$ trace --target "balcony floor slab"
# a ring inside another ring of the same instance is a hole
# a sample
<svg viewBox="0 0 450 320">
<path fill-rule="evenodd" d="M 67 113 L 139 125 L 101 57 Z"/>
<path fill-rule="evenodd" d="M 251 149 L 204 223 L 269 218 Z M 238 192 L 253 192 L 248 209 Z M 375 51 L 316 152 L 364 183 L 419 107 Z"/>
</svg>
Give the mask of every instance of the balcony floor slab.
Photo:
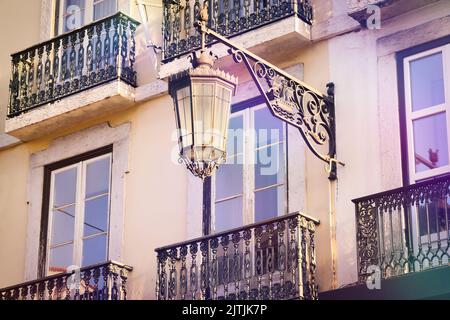
<svg viewBox="0 0 450 320">
<path fill-rule="evenodd" d="M 5 127 L 5 132 L 10 135 L 22 141 L 27 141 L 41 137 L 67 128 L 83 121 L 97 117 L 100 115 L 104 116 L 127 108 L 133 104 L 135 99 L 135 88 L 119 80 L 117 80 L 61 99 L 55 102 L 43 105 L 37 108 L 13 118 L 6 120 Z"/>
</svg>

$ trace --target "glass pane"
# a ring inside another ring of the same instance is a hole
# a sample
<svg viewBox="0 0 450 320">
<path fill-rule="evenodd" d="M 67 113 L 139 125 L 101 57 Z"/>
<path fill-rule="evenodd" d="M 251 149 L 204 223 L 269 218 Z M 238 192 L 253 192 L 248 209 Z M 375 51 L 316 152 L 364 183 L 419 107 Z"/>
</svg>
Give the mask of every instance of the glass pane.
<svg viewBox="0 0 450 320">
<path fill-rule="evenodd" d="M 109 204 L 109 199 L 108 195 L 107 195 L 91 200 L 85 201 L 85 210 L 84 231 L 83 235 L 87 236 L 107 231 Z"/>
<path fill-rule="evenodd" d="M 243 156 L 236 156 L 234 157 L 229 157 L 226 164 L 221 165 L 217 171 L 216 176 L 216 200 L 218 200 L 232 196 L 242 194 L 243 190 Z"/>
<path fill-rule="evenodd" d="M 410 62 L 411 89 L 412 105 L 412 110 L 415 111 L 445 103 L 444 82 L 443 71 L 442 52 L 425 57 Z"/>
<path fill-rule="evenodd" d="M 283 144 L 277 144 L 257 150 L 255 155 L 256 159 L 255 170 L 255 189 L 261 188 L 276 184 L 283 183 L 285 178 L 284 150 L 282 149 L 284 148 Z"/>
<path fill-rule="evenodd" d="M 285 213 L 285 190 L 284 186 L 279 186 L 281 187 L 276 187 L 267 189 L 260 191 L 255 192 L 255 222 L 261 221 L 267 219 L 269 219 L 281 215 Z"/>
<path fill-rule="evenodd" d="M 190 92 L 190 87 L 185 87 L 177 91 L 177 121 L 179 121 L 179 125 L 177 122 L 178 129 L 181 131 L 180 133 L 182 137 L 182 146 L 184 147 L 192 145 L 192 119 L 191 115 Z"/>
<path fill-rule="evenodd" d="M 110 157 L 106 157 L 97 161 L 87 164 L 86 169 L 86 199 L 91 197 L 109 192 L 110 180 Z"/>
<path fill-rule="evenodd" d="M 420 172 L 443 166 L 448 165 L 448 145 L 447 138 L 446 115 L 445 113 L 439 113 L 439 114 L 419 119 L 413 121 L 414 140 L 415 164 L 416 172 Z"/>
<path fill-rule="evenodd" d="M 64 32 L 69 32 L 81 28 L 85 23 L 85 0 L 66 0 L 63 14 L 64 18 L 63 23 L 63 28 Z"/>
<path fill-rule="evenodd" d="M 77 173 L 77 168 L 75 167 L 55 174 L 54 179 L 54 193 L 53 206 L 54 208 L 70 204 L 75 203 L 76 195 Z"/>
<path fill-rule="evenodd" d="M 256 110 L 254 113 L 254 121 L 256 140 L 256 147 L 264 146 L 270 144 L 283 140 L 283 122 L 277 118 L 273 116 L 271 112 L 268 108 L 264 107 L 264 108 Z"/>
<path fill-rule="evenodd" d="M 66 272 L 67 267 L 73 265 L 73 244 L 68 244 L 66 245 L 50 249 L 49 272 L 51 274 L 55 273 Z"/>
<path fill-rule="evenodd" d="M 227 144 L 227 154 L 230 156 L 240 153 L 241 155 L 243 152 L 244 135 L 243 124 L 243 116 L 241 115 L 230 118 Z"/>
<path fill-rule="evenodd" d="M 83 252 L 82 267 L 87 266 L 99 263 L 106 261 L 107 239 L 106 235 L 95 236 L 95 237 L 83 240 Z"/>
<path fill-rule="evenodd" d="M 419 230 L 420 236 L 427 236 L 437 232 L 438 229 L 440 233 L 447 230 L 447 224 L 449 220 L 450 216 L 450 211 L 448 207 L 448 199 L 434 199 L 429 203 L 420 203 L 419 208 L 418 214 L 419 220 Z M 429 241 L 426 237 L 425 241 Z"/>
<path fill-rule="evenodd" d="M 193 104 L 194 126 L 194 143 L 197 145 L 208 145 L 212 144 L 213 123 L 214 89 L 214 84 L 208 84 L 192 83 L 193 97 Z"/>
<path fill-rule="evenodd" d="M 230 114 L 230 103 L 231 91 L 225 88 L 220 85 L 216 85 L 216 101 L 213 119 L 214 123 L 215 136 L 215 140 L 214 144 L 217 148 L 222 149 L 226 147 L 224 143 L 225 142 L 224 135 L 228 126 L 229 128 L 229 121 L 228 121 Z"/>
<path fill-rule="evenodd" d="M 56 210 L 53 211 L 52 219 L 52 223 L 51 246 L 64 243 L 74 240 L 74 234 L 75 212 L 75 205 L 71 205 L 71 206 Z"/>
<path fill-rule="evenodd" d="M 94 21 L 107 17 L 114 14 L 116 12 L 117 8 L 117 1 L 115 0 L 94 0 Z"/>
<path fill-rule="evenodd" d="M 215 204 L 215 232 L 219 232 L 235 228 L 242 226 L 243 222 L 242 213 L 242 196 L 234 199 L 229 200 L 218 203 Z"/>
</svg>

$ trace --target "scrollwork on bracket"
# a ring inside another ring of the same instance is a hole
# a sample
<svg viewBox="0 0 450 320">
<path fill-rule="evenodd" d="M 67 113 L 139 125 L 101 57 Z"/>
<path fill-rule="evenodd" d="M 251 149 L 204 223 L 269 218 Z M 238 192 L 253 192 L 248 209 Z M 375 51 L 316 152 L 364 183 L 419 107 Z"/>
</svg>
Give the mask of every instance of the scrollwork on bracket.
<svg viewBox="0 0 450 320">
<path fill-rule="evenodd" d="M 329 163 L 330 159 L 334 159 L 335 154 L 334 113 L 334 102 L 332 96 L 326 96 L 314 90 L 292 77 L 275 69 L 275 68 L 267 64 L 249 57 L 244 51 L 232 48 L 230 51 L 236 63 L 244 62 L 255 81 L 258 88 L 275 116 L 299 129 L 307 145 L 312 152 L 323 161 Z M 328 154 L 323 154 L 317 148 L 326 144 L 329 143 L 329 150 Z"/>
</svg>

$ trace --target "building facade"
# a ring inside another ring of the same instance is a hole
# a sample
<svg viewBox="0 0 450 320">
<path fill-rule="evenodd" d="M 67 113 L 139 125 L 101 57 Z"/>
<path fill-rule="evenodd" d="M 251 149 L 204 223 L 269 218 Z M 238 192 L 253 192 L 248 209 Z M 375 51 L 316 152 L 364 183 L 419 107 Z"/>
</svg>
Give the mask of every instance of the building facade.
<svg viewBox="0 0 450 320">
<path fill-rule="evenodd" d="M 328 166 L 311 154 L 298 129 L 273 116 L 243 64 L 234 62 L 224 44 L 208 42 L 217 59 L 214 65 L 238 77 L 238 86 L 232 100 L 226 163 L 204 183 L 178 162 L 178 135 L 175 124 L 174 107 L 168 84 L 170 77 L 191 67 L 189 56 L 201 46 L 195 25 L 204 4 L 197 0 L 168 1 L 148 0 L 26 0 L 2 2 L 0 81 L 0 161 L 0 289 L 1 299 L 263 299 L 416 298 L 449 297 L 450 285 L 441 279 L 448 278 L 450 251 L 449 174 L 450 24 L 450 2 L 446 0 L 390 0 L 208 1 L 209 27 L 315 89 L 334 102 L 336 155 L 345 166 L 337 165 L 337 179 L 329 179 Z M 307 109 L 314 114 L 314 102 Z"/>
</svg>

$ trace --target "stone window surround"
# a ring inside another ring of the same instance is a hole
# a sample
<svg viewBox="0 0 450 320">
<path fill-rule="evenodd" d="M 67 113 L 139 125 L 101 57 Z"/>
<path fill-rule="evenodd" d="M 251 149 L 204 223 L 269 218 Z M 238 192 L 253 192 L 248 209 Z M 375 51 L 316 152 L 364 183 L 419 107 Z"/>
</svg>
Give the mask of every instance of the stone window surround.
<svg viewBox="0 0 450 320">
<path fill-rule="evenodd" d="M 388 190 L 403 185 L 401 151 L 399 101 L 400 95 L 397 76 L 397 53 L 410 48 L 448 36 L 448 30 L 450 30 L 450 16 L 447 16 L 429 21 L 414 27 L 381 37 L 377 41 L 378 73 L 378 99 L 380 138 L 383 142 L 380 146 L 380 151 L 386 161 L 382 161 L 381 166 L 382 177 L 381 181 L 383 190 Z M 398 139 L 392 139 L 392 137 L 398 137 Z"/>
<path fill-rule="evenodd" d="M 125 123 L 116 127 L 112 127 L 104 123 L 54 140 L 47 149 L 38 152 L 31 155 L 30 159 L 27 196 L 28 206 L 28 217 L 25 265 L 25 281 L 37 279 L 38 273 L 41 219 L 42 215 L 42 198 L 44 174 L 44 166 L 71 157 L 112 144 L 113 150 L 110 215 L 108 260 L 121 261 L 122 255 L 124 220 L 124 213 L 125 175 L 128 169 L 129 136 L 131 128 L 131 123 Z"/>
</svg>

